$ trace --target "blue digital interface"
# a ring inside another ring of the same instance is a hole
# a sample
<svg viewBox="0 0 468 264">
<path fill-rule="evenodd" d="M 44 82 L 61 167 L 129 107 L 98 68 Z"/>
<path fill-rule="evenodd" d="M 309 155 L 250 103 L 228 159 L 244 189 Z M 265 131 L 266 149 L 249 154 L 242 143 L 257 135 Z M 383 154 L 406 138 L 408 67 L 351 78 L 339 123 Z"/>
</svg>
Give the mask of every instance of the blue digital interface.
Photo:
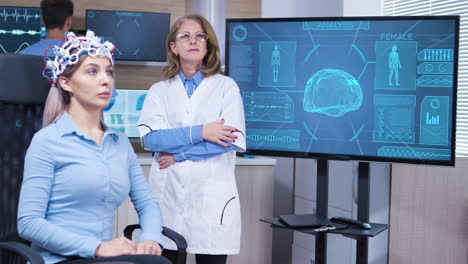
<svg viewBox="0 0 468 264">
<path fill-rule="evenodd" d="M 244 104 L 248 153 L 306 157 L 435 164 L 442 165 L 453 165 L 454 155 L 455 113 L 458 54 L 458 17 L 447 16 L 443 17 L 384 17 L 348 18 L 238 19 L 227 19 L 226 73 L 239 84 Z"/>
<path fill-rule="evenodd" d="M 112 99 L 108 106 L 104 110 L 104 122 L 110 127 L 125 134 L 131 138 L 139 138 L 139 132 L 137 126 L 138 120 L 140 116 L 144 101 L 147 94 L 147 90 L 137 89 L 117 89 L 118 95 Z"/>
<path fill-rule="evenodd" d="M 115 44 L 117 48 L 114 55 L 116 60 L 143 61 L 166 61 L 166 51 L 165 42 L 169 31 L 170 23 L 170 13 L 164 13 L 135 12 L 119 11 L 96 10 L 86 10 L 86 29 L 92 30 L 98 35 Z"/>
<path fill-rule="evenodd" d="M 17 53 L 23 49 L 37 42 L 42 38 L 45 37 L 46 32 L 41 23 L 41 9 L 38 7 L 12 7 L 0 6 L 0 53 Z"/>
</svg>

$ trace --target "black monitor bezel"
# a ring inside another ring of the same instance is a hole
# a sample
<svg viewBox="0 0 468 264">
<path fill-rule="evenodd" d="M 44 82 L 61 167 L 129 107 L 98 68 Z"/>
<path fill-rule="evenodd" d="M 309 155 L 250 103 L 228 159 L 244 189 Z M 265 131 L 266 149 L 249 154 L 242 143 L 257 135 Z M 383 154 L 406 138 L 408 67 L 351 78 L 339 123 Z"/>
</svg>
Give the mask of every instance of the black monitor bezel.
<svg viewBox="0 0 468 264">
<path fill-rule="evenodd" d="M 452 110 L 451 151 L 451 158 L 447 160 L 413 159 L 405 158 L 394 158 L 373 156 L 353 155 L 347 155 L 323 153 L 287 151 L 252 149 L 247 149 L 244 155 L 261 155 L 277 157 L 305 158 L 316 159 L 354 161 L 374 162 L 397 163 L 445 166 L 455 167 L 456 131 L 457 101 L 458 79 L 459 47 L 460 23 L 460 16 L 456 15 L 446 15 L 442 16 L 373 16 L 351 17 L 305 17 L 283 18 L 235 18 L 226 20 L 225 59 L 225 73 L 229 77 L 229 65 L 230 23 L 238 23 L 275 22 L 292 22 L 325 21 L 359 21 L 368 20 L 372 21 L 403 20 L 453 20 L 455 24 L 454 69 L 453 80 Z"/>
<path fill-rule="evenodd" d="M 139 11 L 118 10 L 100 9 L 85 9 L 85 32 L 87 28 L 88 30 L 88 13 L 89 11 L 110 12 L 120 12 L 139 13 L 160 14 L 164 14 L 169 16 L 169 26 L 168 31 L 170 30 L 171 18 L 171 14 L 169 13 L 159 12 Z M 130 62 L 131 65 L 133 61 L 134 62 L 140 62 L 144 63 L 153 62 L 163 62 L 163 63 L 167 62 L 167 58 L 166 56 L 166 60 L 162 60 L 142 59 L 115 59 L 115 63 L 119 64 L 119 62 L 125 63 L 126 62 Z M 166 50 L 166 46 L 164 49 Z"/>
</svg>

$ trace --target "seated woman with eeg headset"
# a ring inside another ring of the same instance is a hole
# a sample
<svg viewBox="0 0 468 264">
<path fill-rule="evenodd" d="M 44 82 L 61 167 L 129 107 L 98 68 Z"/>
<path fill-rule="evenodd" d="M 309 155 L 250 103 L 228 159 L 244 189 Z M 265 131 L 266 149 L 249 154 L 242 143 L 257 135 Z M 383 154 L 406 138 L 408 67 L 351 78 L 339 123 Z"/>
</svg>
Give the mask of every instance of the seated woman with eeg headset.
<svg viewBox="0 0 468 264">
<path fill-rule="evenodd" d="M 148 188 L 145 177 L 130 142 L 124 134 L 111 129 L 101 119 L 102 109 L 108 105 L 111 98 L 114 85 L 113 53 L 116 47 L 108 41 L 103 42 L 89 30 L 84 37 L 77 37 L 72 33 L 68 33 L 61 47 L 54 46 L 55 58 L 46 58 L 44 74 L 52 83 L 45 107 L 43 121 L 43 128 L 34 135 L 25 158 L 24 176 L 21 191 L 18 212 L 18 230 L 21 237 L 32 242 L 32 248 L 39 252 L 46 264 L 64 263 L 71 264 L 96 263 L 122 261 L 138 264 L 160 263 L 171 264 L 168 260 L 160 256 L 162 235 L 161 217 L 159 205 Z M 142 231 L 139 244 L 123 237 L 112 239 L 113 224 L 116 208 L 126 200 L 129 195 L 138 213 Z"/>
</svg>

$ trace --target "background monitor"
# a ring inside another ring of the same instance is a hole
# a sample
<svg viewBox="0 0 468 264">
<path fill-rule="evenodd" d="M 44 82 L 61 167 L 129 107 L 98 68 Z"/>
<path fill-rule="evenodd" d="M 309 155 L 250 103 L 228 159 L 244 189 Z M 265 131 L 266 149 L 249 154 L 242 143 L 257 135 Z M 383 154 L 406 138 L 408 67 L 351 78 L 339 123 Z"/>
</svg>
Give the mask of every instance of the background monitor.
<svg viewBox="0 0 468 264">
<path fill-rule="evenodd" d="M 117 11 L 94 10 L 86 10 L 86 29 L 93 30 L 96 34 L 113 43 L 118 47 L 114 55 L 117 61 L 151 61 L 166 62 L 166 51 L 165 42 L 169 31 L 170 23 L 170 13 L 164 13 L 137 12 Z"/>
<path fill-rule="evenodd" d="M 104 122 L 110 127 L 116 130 L 124 133 L 130 138 L 139 138 L 139 134 L 137 126 L 138 119 L 139 119 L 145 98 L 148 90 L 138 89 L 117 89 L 118 95 L 112 99 L 108 107 L 104 108 Z"/>
<path fill-rule="evenodd" d="M 351 160 L 377 161 L 445 165 L 454 165 L 455 151 L 455 122 L 458 56 L 459 17 L 453 16 L 435 17 L 419 17 L 290 18 L 286 19 L 228 19 L 226 34 L 226 73 L 236 81 L 240 88 L 245 110 L 248 154 Z"/>
<path fill-rule="evenodd" d="M 17 53 L 21 50 L 39 41 L 43 37 L 45 37 L 46 30 L 41 23 L 41 8 L 37 7 L 24 7 L 4 6 L 0 6 L 0 53 Z"/>
</svg>

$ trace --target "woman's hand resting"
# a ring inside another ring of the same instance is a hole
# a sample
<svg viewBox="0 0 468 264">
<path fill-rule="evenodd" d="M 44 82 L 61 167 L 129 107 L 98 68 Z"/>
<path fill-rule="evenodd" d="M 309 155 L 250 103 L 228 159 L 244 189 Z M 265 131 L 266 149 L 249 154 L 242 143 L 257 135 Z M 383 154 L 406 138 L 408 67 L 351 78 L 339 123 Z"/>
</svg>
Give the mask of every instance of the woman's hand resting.
<svg viewBox="0 0 468 264">
<path fill-rule="evenodd" d="M 124 237 L 120 237 L 110 241 L 104 242 L 99 245 L 96 249 L 95 252 L 95 256 L 98 257 L 109 257 L 125 255 L 132 255 L 136 254 L 137 250 L 137 244 L 134 242 Z"/>
<path fill-rule="evenodd" d="M 125 255 L 134 255 L 138 254 L 143 255 L 161 255 L 162 250 L 158 243 L 154 241 L 148 240 L 143 241 L 139 243 L 136 243 L 124 237 L 120 237 L 110 241 L 101 243 L 95 250 L 95 257 L 109 257 Z"/>
<path fill-rule="evenodd" d="M 161 247 L 160 246 L 157 242 L 150 240 L 146 240 L 137 244 L 137 250 L 136 254 L 143 255 L 161 255 L 162 253 Z"/>
<path fill-rule="evenodd" d="M 159 162 L 159 168 L 161 169 L 165 169 L 172 165 L 176 163 L 176 161 L 173 156 L 173 154 L 161 152 L 159 155 L 158 164 Z"/>
</svg>

